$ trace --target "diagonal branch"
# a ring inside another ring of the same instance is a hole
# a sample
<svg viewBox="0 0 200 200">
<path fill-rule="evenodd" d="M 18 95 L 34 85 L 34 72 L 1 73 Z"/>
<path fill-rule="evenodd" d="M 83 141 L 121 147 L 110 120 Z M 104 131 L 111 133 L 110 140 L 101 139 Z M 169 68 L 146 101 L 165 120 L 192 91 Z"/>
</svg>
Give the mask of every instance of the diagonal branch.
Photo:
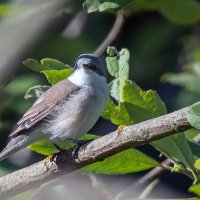
<svg viewBox="0 0 200 200">
<path fill-rule="evenodd" d="M 116 19 L 109 33 L 102 43 L 100 45 L 95 51 L 94 54 L 98 56 L 99 56 L 104 53 L 104 52 L 111 43 L 115 40 L 119 33 L 122 27 L 124 22 L 125 11 L 126 10 L 122 9 L 117 12 L 117 14 Z"/>
<path fill-rule="evenodd" d="M 110 133 L 87 144 L 81 147 L 78 153 L 78 157 L 74 160 L 70 155 L 62 154 L 59 158 L 57 164 L 54 162 L 49 162 L 41 161 L 35 164 L 12 173 L 0 178 L 0 195 L 1 199 L 7 197 L 9 197 L 16 194 L 27 190 L 35 186 L 39 187 L 38 186 L 45 182 L 53 179 L 64 174 L 72 172 L 82 167 L 90 164 L 104 159 L 119 152 L 129 148 L 138 146 L 173 134 L 187 130 L 187 129 L 192 128 L 187 119 L 187 113 L 188 107 L 182 109 L 169 114 L 139 123 L 138 124 L 125 127 L 119 134 L 117 131 Z"/>
</svg>

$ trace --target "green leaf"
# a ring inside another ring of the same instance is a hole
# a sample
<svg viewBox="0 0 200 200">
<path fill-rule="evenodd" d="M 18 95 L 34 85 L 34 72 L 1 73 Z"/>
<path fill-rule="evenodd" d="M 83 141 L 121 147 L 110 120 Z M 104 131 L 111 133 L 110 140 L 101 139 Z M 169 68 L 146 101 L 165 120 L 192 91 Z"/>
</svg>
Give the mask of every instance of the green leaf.
<svg viewBox="0 0 200 200">
<path fill-rule="evenodd" d="M 124 84 L 124 87 L 122 93 L 124 102 L 120 102 L 119 105 L 116 105 L 110 100 L 105 107 L 104 112 L 103 110 L 102 115 L 103 117 L 112 121 L 112 123 L 120 125 L 129 125 L 133 124 L 152 118 L 162 115 L 166 113 L 166 109 L 165 105 L 156 92 L 151 90 L 145 92 L 144 90 L 143 90 L 132 81 L 128 80 L 126 80 Z"/>
<path fill-rule="evenodd" d="M 143 90 L 137 85 L 132 81 L 128 80 L 129 81 L 125 81 L 125 82 L 123 90 L 123 98 L 124 102 L 132 104 L 145 110 L 150 116 L 151 114 L 150 118 L 156 117 L 161 115 L 166 114 L 166 107 L 164 103 L 156 92 L 152 90 L 145 91 Z M 149 117 L 144 117 L 144 118 L 143 122 L 145 119 L 149 119 Z"/>
<path fill-rule="evenodd" d="M 109 86 L 110 96 L 114 99 L 119 102 L 120 100 L 120 83 L 119 79 L 115 79 L 111 81 L 108 86 Z"/>
<path fill-rule="evenodd" d="M 104 161 L 97 162 L 81 169 L 81 171 L 86 172 L 93 172 L 103 174 L 107 174 L 111 175 L 118 174 L 125 174 L 130 173 L 143 171 L 159 165 L 159 163 L 153 159 L 141 152 L 135 149 L 130 149 L 119 153 L 115 155 L 105 159 Z"/>
<path fill-rule="evenodd" d="M 165 2 L 160 9 L 160 13 L 164 16 L 169 20 L 178 24 L 190 24 L 197 23 L 200 19 L 200 3 L 195 0 L 167 0 L 169 1 L 165 1 Z"/>
<path fill-rule="evenodd" d="M 44 141 L 40 141 L 33 144 L 27 147 L 28 149 L 36 152 L 40 154 L 42 154 L 48 156 L 52 155 L 57 152 L 57 150 L 53 144 L 48 140 L 42 140 Z M 62 141 L 64 142 L 60 142 L 59 147 L 63 148 L 61 149 L 65 149 L 67 150 L 73 147 L 74 145 L 74 143 L 70 141 Z M 87 140 L 94 139 L 98 138 L 98 136 L 90 134 L 88 134 L 84 135 L 81 139 L 82 140 Z"/>
<path fill-rule="evenodd" d="M 181 24 L 183 25 L 188 24 L 192 24 L 197 23 L 200 19 L 200 5 L 198 1 L 194 0 L 170 0 L 166 1 L 154 0 L 148 1 L 150 0 L 135 0 L 133 3 L 133 7 L 136 11 L 137 10 L 158 11 L 159 12 L 166 18 L 171 21 L 177 24 Z"/>
<path fill-rule="evenodd" d="M 40 62 L 34 59 L 28 59 L 25 61 L 23 61 L 23 64 L 34 71 L 41 72 L 41 71 L 50 70 L 60 70 L 68 68 L 70 68 L 70 66 L 69 65 L 65 65 L 65 64 L 55 59 L 47 58 L 43 59 Z"/>
<path fill-rule="evenodd" d="M 99 12 L 103 11 L 115 9 L 124 7 L 133 2 L 133 0 L 100 0 L 102 1 L 98 0 L 87 0 L 83 3 L 83 7 L 89 14 L 90 12 L 101 11 Z"/>
<path fill-rule="evenodd" d="M 28 149 L 36 152 L 40 154 L 42 154 L 47 156 L 54 155 L 52 154 L 56 153 L 57 150 L 53 144 L 48 140 L 44 140 L 39 142 L 38 142 L 31 145 L 27 147 Z"/>
<path fill-rule="evenodd" d="M 34 86 L 30 88 L 26 91 L 26 93 L 24 97 L 26 100 L 29 99 L 33 99 L 35 100 L 39 97 L 47 90 L 51 87 L 50 86 L 44 85 L 36 85 L 38 86 Z"/>
<path fill-rule="evenodd" d="M 48 58 L 44 58 L 46 59 L 43 59 L 40 61 L 42 66 L 45 70 L 60 70 L 68 68 L 70 68 L 70 66 L 68 65 L 66 65 L 60 61 L 59 61 L 55 59 Z"/>
<path fill-rule="evenodd" d="M 170 82 L 172 84 L 177 85 L 183 87 L 187 90 L 194 93 L 199 94 L 200 94 L 200 92 L 198 86 L 199 84 L 200 86 L 200 75 L 194 72 L 183 72 L 181 73 L 176 74 L 174 73 L 168 73 L 163 76 L 162 79 L 164 81 Z"/>
<path fill-rule="evenodd" d="M 125 107 L 124 103 L 121 103 L 117 106 L 115 106 L 112 100 L 109 100 L 105 107 L 104 111 L 102 113 L 102 117 L 103 117 L 109 120 L 113 123 L 119 125 L 128 125 L 133 124 L 135 123 L 134 119 L 132 119 L 130 115 L 127 111 Z"/>
<path fill-rule="evenodd" d="M 121 80 L 123 81 L 127 80 L 129 76 L 129 68 L 130 52 L 129 53 L 128 49 L 122 49 L 119 53 L 119 78 L 121 82 Z"/>
<path fill-rule="evenodd" d="M 194 159 L 196 159 L 200 158 L 200 144 L 190 139 L 186 138 L 191 149 L 194 157 Z"/>
<path fill-rule="evenodd" d="M 53 85 L 57 83 L 62 80 L 66 79 L 72 72 L 72 68 L 67 68 L 69 69 L 59 70 L 46 70 L 41 72 L 44 73 L 48 81 L 51 85 Z"/>
<path fill-rule="evenodd" d="M 119 76 L 119 64 L 116 56 L 114 57 L 106 57 L 107 68 L 109 73 L 111 74 L 109 75 L 116 77 L 114 78 L 118 78 Z"/>
<path fill-rule="evenodd" d="M 192 126 L 197 129 L 200 129 L 200 102 L 198 102 L 190 106 L 188 111 L 187 114 L 187 118 L 189 122 L 191 125 Z"/>
<path fill-rule="evenodd" d="M 132 81 L 128 80 L 129 72 L 129 64 L 130 54 L 127 49 L 123 49 L 119 52 L 119 56 L 111 57 L 106 57 L 107 66 L 109 73 L 116 78 L 109 83 L 111 97 L 117 101 L 119 105 L 115 106 L 114 104 L 110 104 L 106 107 L 106 111 L 107 115 L 105 117 L 111 121 L 116 124 L 121 124 L 128 125 L 136 123 L 155 117 L 159 116 L 166 113 L 166 108 L 164 104 L 160 98 L 155 91 L 150 90 L 146 92 L 144 91 Z M 110 112 L 110 115 L 107 114 Z"/>
<path fill-rule="evenodd" d="M 200 159 L 199 159 L 195 161 L 194 167 L 198 170 L 200 171 Z"/>
<path fill-rule="evenodd" d="M 86 12 L 90 13 L 91 12 L 97 11 L 100 5 L 101 5 L 100 0 L 87 0 L 83 3 L 83 7 L 86 11 Z"/>
<path fill-rule="evenodd" d="M 115 9 L 120 8 L 119 4 L 115 2 L 105 2 L 101 4 L 98 9 L 99 9 L 100 13 L 101 12 L 108 10 L 112 10 Z"/>
<path fill-rule="evenodd" d="M 184 134 L 182 133 L 180 133 L 152 142 L 151 144 L 165 155 L 175 161 L 175 162 L 183 164 L 188 170 L 193 171 L 194 167 L 194 163 L 195 161 L 190 147 Z"/>
<path fill-rule="evenodd" d="M 125 81 L 128 79 L 129 73 L 129 64 L 130 54 L 128 50 L 127 49 L 123 49 L 119 52 L 119 56 L 111 57 L 108 56 L 106 59 L 108 71 L 110 74 L 116 78 L 109 84 L 110 88 L 110 93 L 113 98 L 117 101 L 119 102 L 123 102 L 123 98 L 122 94 Z"/>
<path fill-rule="evenodd" d="M 197 185 L 193 185 L 189 188 L 189 192 L 193 193 L 200 197 L 200 184 L 195 184 Z"/>
<path fill-rule="evenodd" d="M 33 59 L 28 59 L 25 61 L 23 61 L 23 64 L 32 70 L 35 71 L 39 72 L 43 70 L 41 65 L 37 60 Z"/>
</svg>

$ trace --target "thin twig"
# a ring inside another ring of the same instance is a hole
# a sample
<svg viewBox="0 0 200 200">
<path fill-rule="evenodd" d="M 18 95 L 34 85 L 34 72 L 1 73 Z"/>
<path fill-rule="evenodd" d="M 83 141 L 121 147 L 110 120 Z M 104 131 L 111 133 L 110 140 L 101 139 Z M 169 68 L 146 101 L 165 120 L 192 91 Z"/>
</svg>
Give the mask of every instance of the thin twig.
<svg viewBox="0 0 200 200">
<path fill-rule="evenodd" d="M 104 40 L 100 45 L 95 51 L 94 54 L 98 56 L 98 57 L 102 54 L 103 54 L 106 49 L 115 39 L 119 33 L 122 27 L 124 20 L 124 10 L 122 9 L 117 12 L 117 14 L 116 19 L 113 26 L 110 31 L 106 38 Z"/>
<path fill-rule="evenodd" d="M 141 186 L 145 184 L 145 185 L 148 184 L 159 177 L 160 177 L 169 172 L 170 171 L 166 170 L 162 167 L 158 166 L 159 167 L 156 167 L 151 170 L 142 177 L 134 184 L 139 185 Z M 168 158 L 162 162 L 161 165 L 166 166 L 173 166 L 173 161 Z M 200 140 L 200 134 L 198 135 L 194 138 L 194 141 L 198 142 L 199 144 Z"/>
<path fill-rule="evenodd" d="M 191 127 L 187 119 L 187 115 L 188 107 L 169 114 L 139 123 L 138 124 L 125 127 L 120 133 L 116 131 L 110 133 L 89 143 L 82 146 L 78 152 L 78 157 L 74 160 L 70 154 L 66 156 L 66 153 L 61 154 L 57 163 L 53 162 L 49 162 L 41 161 L 35 164 L 12 173 L 0 178 L 0 199 L 11 196 L 27 190 L 35 186 L 39 187 L 38 186 L 45 182 L 54 178 L 74 171 L 80 168 L 98 161 L 101 161 L 106 158 L 117 153 L 129 148 L 134 147 L 157 140 L 161 138 L 166 137 L 173 134 L 187 130 Z"/>
</svg>

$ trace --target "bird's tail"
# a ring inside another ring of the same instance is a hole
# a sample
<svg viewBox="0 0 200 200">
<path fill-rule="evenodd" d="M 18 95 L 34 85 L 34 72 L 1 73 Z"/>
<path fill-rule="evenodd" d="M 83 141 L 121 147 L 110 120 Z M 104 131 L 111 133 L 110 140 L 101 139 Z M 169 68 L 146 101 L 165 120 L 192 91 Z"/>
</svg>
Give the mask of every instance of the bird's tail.
<svg viewBox="0 0 200 200">
<path fill-rule="evenodd" d="M 11 139 L 9 143 L 7 145 L 2 151 L 1 153 L 0 151 L 0 161 L 4 160 L 5 159 L 13 154 L 26 146 L 28 146 L 27 141 L 26 143 L 27 139 L 27 135 L 22 135 L 24 134 L 11 138 Z"/>
</svg>

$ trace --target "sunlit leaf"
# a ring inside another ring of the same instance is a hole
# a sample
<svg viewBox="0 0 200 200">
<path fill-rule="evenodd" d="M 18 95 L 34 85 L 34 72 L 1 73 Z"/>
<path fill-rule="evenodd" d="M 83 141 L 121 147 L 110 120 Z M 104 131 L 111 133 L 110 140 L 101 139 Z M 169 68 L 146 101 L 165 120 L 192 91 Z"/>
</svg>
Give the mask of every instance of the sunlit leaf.
<svg viewBox="0 0 200 200">
<path fill-rule="evenodd" d="M 124 84 L 124 87 L 122 93 L 123 102 L 121 102 L 117 105 L 116 105 L 110 100 L 107 104 L 102 115 L 105 118 L 110 120 L 115 124 L 131 125 L 142 121 L 156 117 L 166 113 L 166 109 L 165 105 L 156 92 L 151 90 L 147 91 L 143 90 L 132 81 L 128 80 L 126 80 Z M 116 91 L 116 95 L 118 94 Z"/>
<path fill-rule="evenodd" d="M 200 184 L 195 184 L 197 185 L 193 185 L 189 188 L 189 192 L 193 193 L 200 197 Z"/>
<path fill-rule="evenodd" d="M 57 83 L 62 80 L 66 79 L 72 72 L 72 68 L 67 68 L 69 69 L 59 70 L 46 70 L 41 72 L 44 73 L 48 81 L 51 85 L 53 85 Z"/>
<path fill-rule="evenodd" d="M 200 159 L 199 159 L 195 161 L 194 167 L 198 170 L 200 171 Z"/>
<path fill-rule="evenodd" d="M 60 70 L 65 69 L 71 67 L 67 65 L 66 65 L 60 61 L 59 61 L 55 59 L 48 58 L 44 58 L 46 59 L 43 59 L 40 61 L 42 66 L 46 69 L 51 70 L 49 69 L 54 70 Z"/>
<path fill-rule="evenodd" d="M 27 147 L 28 149 L 36 152 L 40 154 L 42 154 L 48 156 L 52 155 L 57 152 L 57 150 L 50 140 L 42 140 L 44 141 L 40 141 L 33 144 Z M 63 148 L 61 149 L 65 149 L 67 150 L 71 148 L 75 145 L 72 141 L 60 141 L 59 147 Z M 89 140 L 98 138 L 98 136 L 90 134 L 88 134 L 84 135 L 81 139 L 82 140 Z"/>
<path fill-rule="evenodd" d="M 40 62 L 34 59 L 28 59 L 24 61 L 23 62 L 24 65 L 33 70 L 39 72 L 49 70 L 62 70 L 67 68 L 71 68 L 70 67 L 69 65 L 66 65 L 60 61 L 59 61 L 55 59 L 47 58 L 45 58 L 40 61 Z"/>
<path fill-rule="evenodd" d="M 87 166 L 81 169 L 84 172 L 93 172 L 103 174 L 107 174 L 111 175 L 118 174 L 124 174 L 138 172 L 146 170 L 156 166 L 159 166 L 159 163 L 155 160 L 151 158 L 143 153 L 135 149 L 130 149 L 119 153 L 115 155 L 105 159 L 104 161 L 97 162 L 93 164 Z"/>
</svg>

